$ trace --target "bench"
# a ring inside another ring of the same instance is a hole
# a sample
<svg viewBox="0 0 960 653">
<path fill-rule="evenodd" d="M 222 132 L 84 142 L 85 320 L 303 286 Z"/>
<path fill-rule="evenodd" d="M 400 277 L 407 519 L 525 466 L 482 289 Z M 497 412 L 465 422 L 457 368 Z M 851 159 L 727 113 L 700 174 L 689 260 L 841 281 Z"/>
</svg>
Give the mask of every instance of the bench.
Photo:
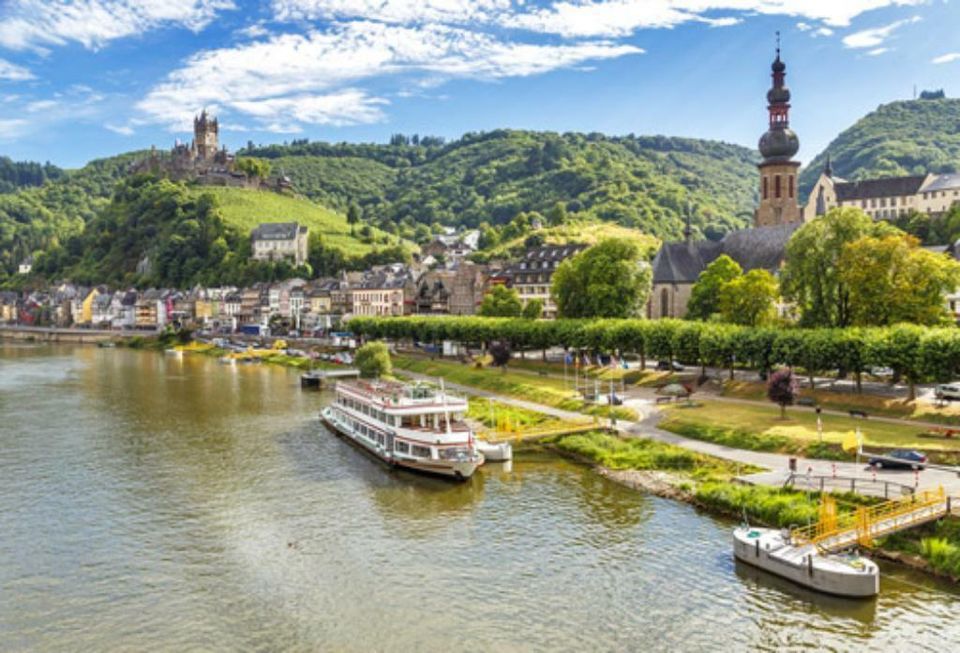
<svg viewBox="0 0 960 653">
<path fill-rule="evenodd" d="M 675 398 L 671 396 L 662 396 L 656 398 L 656 404 L 658 405 L 672 402 Z"/>
<path fill-rule="evenodd" d="M 856 417 L 864 419 L 868 419 L 868 414 L 862 410 L 848 410 L 850 417 Z"/>
</svg>

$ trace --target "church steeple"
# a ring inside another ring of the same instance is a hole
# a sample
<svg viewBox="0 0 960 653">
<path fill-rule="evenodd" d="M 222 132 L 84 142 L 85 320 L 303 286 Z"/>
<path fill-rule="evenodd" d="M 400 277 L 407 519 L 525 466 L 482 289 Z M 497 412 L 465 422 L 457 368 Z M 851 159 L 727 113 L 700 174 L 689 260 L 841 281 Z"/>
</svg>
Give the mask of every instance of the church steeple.
<svg viewBox="0 0 960 653">
<path fill-rule="evenodd" d="M 771 67 L 772 86 L 767 93 L 767 106 L 769 118 L 768 129 L 759 140 L 759 151 L 763 158 L 759 165 L 761 176 L 761 202 L 755 214 L 755 226 L 765 226 L 801 222 L 803 217 L 798 205 L 796 181 L 799 164 L 791 159 L 799 151 L 799 140 L 796 134 L 789 126 L 789 116 L 791 93 L 785 83 L 786 65 L 781 58 L 780 35 L 777 31 L 776 55 Z"/>
</svg>

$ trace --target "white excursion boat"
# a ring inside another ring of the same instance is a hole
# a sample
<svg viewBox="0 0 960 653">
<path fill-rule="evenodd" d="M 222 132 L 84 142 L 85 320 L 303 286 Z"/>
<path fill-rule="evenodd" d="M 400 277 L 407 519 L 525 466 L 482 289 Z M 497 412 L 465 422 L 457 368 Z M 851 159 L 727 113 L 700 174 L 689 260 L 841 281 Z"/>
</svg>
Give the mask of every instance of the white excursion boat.
<svg viewBox="0 0 960 653">
<path fill-rule="evenodd" d="M 873 561 L 853 554 L 824 554 L 812 543 L 796 544 L 791 541 L 789 531 L 752 527 L 745 525 L 734 530 L 734 555 L 738 560 L 790 580 L 805 587 L 833 595 L 856 598 L 874 597 L 879 591 L 879 569 Z"/>
<path fill-rule="evenodd" d="M 423 473 L 459 479 L 468 479 L 485 460 L 478 450 L 472 431 L 462 418 L 467 410 L 467 399 L 446 393 L 444 389 L 421 383 L 407 384 L 383 381 L 338 381 L 335 386 L 335 402 L 321 411 L 321 419 L 338 434 L 348 439 L 387 464 Z"/>
</svg>

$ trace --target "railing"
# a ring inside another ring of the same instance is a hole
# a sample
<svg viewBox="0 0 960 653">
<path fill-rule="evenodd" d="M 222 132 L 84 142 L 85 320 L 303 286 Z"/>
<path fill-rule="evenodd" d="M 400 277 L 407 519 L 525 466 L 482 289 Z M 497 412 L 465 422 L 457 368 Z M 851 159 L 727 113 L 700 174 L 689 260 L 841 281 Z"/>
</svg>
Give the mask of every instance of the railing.
<svg viewBox="0 0 960 653">
<path fill-rule="evenodd" d="M 837 514 L 835 500 L 826 495 L 822 498 L 820 519 L 817 523 L 791 531 L 791 539 L 798 544 L 813 544 L 823 551 L 836 551 L 858 544 L 866 547 L 873 546 L 875 538 L 912 527 L 939 518 L 951 512 L 951 501 L 941 486 L 936 490 L 927 490 L 905 497 L 873 506 L 860 506 L 853 513 Z"/>
<path fill-rule="evenodd" d="M 814 475 L 791 473 L 784 482 L 784 487 L 800 487 L 823 492 L 836 490 L 882 497 L 889 500 L 894 497 L 913 494 L 915 490 L 914 486 L 892 481 L 860 477 L 835 476 L 831 475 Z"/>
<path fill-rule="evenodd" d="M 478 433 L 478 437 L 492 443 L 501 442 L 509 440 L 518 441 L 528 439 L 537 439 L 554 436 L 575 434 L 598 430 L 603 427 L 597 422 L 585 422 L 581 423 L 568 423 L 560 425 L 552 425 L 545 428 L 503 429 L 489 429 Z"/>
</svg>

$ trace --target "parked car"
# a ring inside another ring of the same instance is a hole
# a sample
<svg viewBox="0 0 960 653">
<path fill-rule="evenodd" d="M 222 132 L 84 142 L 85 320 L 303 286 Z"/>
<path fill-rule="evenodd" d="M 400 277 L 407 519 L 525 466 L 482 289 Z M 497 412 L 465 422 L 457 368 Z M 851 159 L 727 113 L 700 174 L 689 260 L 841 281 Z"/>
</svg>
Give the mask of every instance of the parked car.
<svg viewBox="0 0 960 653">
<path fill-rule="evenodd" d="M 909 450 L 895 450 L 883 456 L 878 456 L 874 457 L 869 460 L 869 465 L 878 468 L 901 469 L 923 470 L 927 461 L 927 456 L 917 451 Z"/>
<path fill-rule="evenodd" d="M 876 367 L 871 367 L 866 370 L 870 375 L 877 377 L 891 377 L 894 375 L 894 371 L 888 367 L 882 367 L 874 366 Z"/>
<path fill-rule="evenodd" d="M 615 406 L 623 405 L 623 398 L 615 393 L 611 393 L 608 397 L 609 403 Z"/>
<path fill-rule="evenodd" d="M 683 371 L 684 369 L 683 365 L 676 361 L 670 361 L 662 360 L 658 362 L 656 368 L 659 371 L 677 371 L 675 372 Z"/>
<path fill-rule="evenodd" d="M 950 401 L 955 400 L 960 400 L 960 382 L 953 383 L 936 385 L 935 394 L 938 399 L 942 399 Z"/>
</svg>

